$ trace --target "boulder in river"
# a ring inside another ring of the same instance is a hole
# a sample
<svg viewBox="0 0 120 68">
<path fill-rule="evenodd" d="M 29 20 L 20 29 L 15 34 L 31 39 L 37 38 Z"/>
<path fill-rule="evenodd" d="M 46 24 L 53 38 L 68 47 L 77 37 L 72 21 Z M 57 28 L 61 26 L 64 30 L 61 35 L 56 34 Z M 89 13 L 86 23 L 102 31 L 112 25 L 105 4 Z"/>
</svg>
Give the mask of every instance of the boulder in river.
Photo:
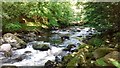
<svg viewBox="0 0 120 68">
<path fill-rule="evenodd" d="M 42 51 L 46 51 L 46 50 L 50 49 L 50 43 L 46 43 L 42 42 L 41 43 L 37 43 L 33 45 L 33 49 Z"/>
<path fill-rule="evenodd" d="M 0 47 L 0 51 L 4 52 L 4 56 L 6 57 L 10 57 L 12 54 L 11 48 L 12 48 L 10 44 L 2 44 Z"/>
<path fill-rule="evenodd" d="M 44 68 L 56 68 L 56 66 L 55 62 L 48 60 L 45 64 Z"/>
<path fill-rule="evenodd" d="M 11 49 L 11 45 L 9 44 L 2 44 L 0 47 L 0 51 L 4 51 L 9 52 Z"/>
<path fill-rule="evenodd" d="M 26 47 L 26 43 L 24 41 L 13 34 L 9 33 L 5 33 L 7 34 L 4 34 L 3 38 L 5 42 L 6 42 L 12 45 L 13 47 L 18 48 L 22 48 Z"/>
<path fill-rule="evenodd" d="M 62 36 L 61 39 L 63 41 L 67 39 L 69 40 L 70 39 L 69 36 Z"/>
<path fill-rule="evenodd" d="M 33 32 L 31 32 L 29 33 L 24 36 L 24 39 L 27 41 L 33 41 L 37 39 L 37 35 Z"/>
</svg>

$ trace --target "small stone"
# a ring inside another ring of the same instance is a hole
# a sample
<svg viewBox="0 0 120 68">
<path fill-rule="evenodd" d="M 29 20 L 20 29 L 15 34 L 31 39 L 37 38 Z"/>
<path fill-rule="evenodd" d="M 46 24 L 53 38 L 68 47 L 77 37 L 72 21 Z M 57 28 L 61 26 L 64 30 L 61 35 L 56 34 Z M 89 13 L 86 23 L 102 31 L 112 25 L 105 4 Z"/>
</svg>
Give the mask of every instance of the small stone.
<svg viewBox="0 0 120 68">
<path fill-rule="evenodd" d="M 26 51 L 23 53 L 31 53 L 31 51 Z"/>
<path fill-rule="evenodd" d="M 77 32 L 80 32 L 82 30 L 79 28 L 77 28 Z"/>
</svg>

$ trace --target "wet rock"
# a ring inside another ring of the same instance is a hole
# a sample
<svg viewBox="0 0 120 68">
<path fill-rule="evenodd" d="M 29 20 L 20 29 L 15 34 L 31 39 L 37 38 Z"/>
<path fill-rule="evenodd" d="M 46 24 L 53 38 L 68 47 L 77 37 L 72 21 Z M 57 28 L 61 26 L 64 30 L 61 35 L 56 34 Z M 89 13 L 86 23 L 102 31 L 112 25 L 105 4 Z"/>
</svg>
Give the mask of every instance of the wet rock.
<svg viewBox="0 0 120 68">
<path fill-rule="evenodd" d="M 79 37 L 83 37 L 81 36 L 76 36 Z"/>
<path fill-rule="evenodd" d="M 70 49 L 66 48 L 64 49 L 62 50 L 64 51 L 70 51 Z"/>
<path fill-rule="evenodd" d="M 2 63 L 13 63 L 21 61 L 27 57 L 25 54 L 21 54 L 23 55 L 14 56 L 6 58 L 4 58 L 2 59 Z"/>
<path fill-rule="evenodd" d="M 5 65 L 0 68 L 19 68 L 16 66 L 11 66 L 13 65 L 8 66 L 10 65 L 5 66 Z"/>
<path fill-rule="evenodd" d="M 3 38 L 5 42 L 9 43 L 10 44 L 14 47 L 18 48 L 22 48 L 26 47 L 26 43 L 21 39 L 14 35 L 10 33 L 6 33 L 8 34 L 4 34 Z"/>
<path fill-rule="evenodd" d="M 42 42 L 40 43 L 36 43 L 38 44 L 33 45 L 33 49 L 42 51 L 46 51 L 46 50 L 50 49 L 50 43 L 46 43 Z"/>
<path fill-rule="evenodd" d="M 112 51 L 114 52 L 111 52 L 104 56 L 104 60 L 108 63 L 110 63 L 110 59 L 113 59 L 119 62 L 120 62 L 120 52 L 116 51 Z"/>
<path fill-rule="evenodd" d="M 56 45 L 63 43 L 62 42 L 61 37 L 57 34 L 53 34 L 49 39 L 50 43 Z"/>
<path fill-rule="evenodd" d="M 86 27 L 80 27 L 80 29 L 84 29 Z"/>
<path fill-rule="evenodd" d="M 33 33 L 29 33 L 28 36 L 31 37 L 35 37 L 36 35 L 36 34 L 32 32 Z"/>
<path fill-rule="evenodd" d="M 23 55 L 18 56 L 13 59 L 14 60 L 17 62 L 21 61 L 26 58 L 26 55 L 25 54 L 21 54 Z"/>
<path fill-rule="evenodd" d="M 69 36 L 62 36 L 61 39 L 63 41 L 67 39 L 69 40 L 70 39 Z"/>
<path fill-rule="evenodd" d="M 12 63 L 16 62 L 12 59 L 8 58 L 4 58 L 1 60 L 0 61 L 2 61 L 2 63 Z"/>
<path fill-rule="evenodd" d="M 71 48 L 71 52 L 78 52 L 78 49 L 74 48 Z"/>
<path fill-rule="evenodd" d="M 56 67 L 55 62 L 48 60 L 45 64 L 44 68 L 55 68 Z"/>
<path fill-rule="evenodd" d="M 0 47 L 0 51 L 4 52 L 4 56 L 7 57 L 13 56 L 12 55 L 12 53 L 11 48 L 12 48 L 10 44 L 2 44 Z"/>
<path fill-rule="evenodd" d="M 55 59 L 55 61 L 57 64 L 61 62 L 61 58 L 58 56 L 56 56 Z"/>
<path fill-rule="evenodd" d="M 59 31 L 57 32 L 61 35 L 69 35 L 70 33 L 70 31 L 68 30 L 62 30 L 64 31 Z"/>
<path fill-rule="evenodd" d="M 10 44 L 2 44 L 0 47 L 0 51 L 4 51 L 9 52 L 11 49 L 12 48 Z"/>
<path fill-rule="evenodd" d="M 71 48 L 77 47 L 73 44 L 69 44 L 65 49 L 62 50 L 65 51 L 71 51 Z"/>
<path fill-rule="evenodd" d="M 26 51 L 23 53 L 33 53 L 30 51 Z"/>
<path fill-rule="evenodd" d="M 80 32 L 82 30 L 79 28 L 77 28 L 77 32 Z"/>
<path fill-rule="evenodd" d="M 116 50 L 112 48 L 103 47 L 105 48 L 99 48 L 97 49 L 93 52 L 94 58 L 98 59 L 105 56 L 106 54 L 111 53 L 109 52 Z"/>
<path fill-rule="evenodd" d="M 60 28 L 56 27 L 51 27 L 52 30 L 58 30 Z"/>
<path fill-rule="evenodd" d="M 64 31 L 68 31 L 65 29 L 61 30 Z"/>
<path fill-rule="evenodd" d="M 27 34 L 24 36 L 25 39 L 30 42 L 36 40 L 37 38 L 36 34 L 33 32 L 31 32 Z"/>
</svg>

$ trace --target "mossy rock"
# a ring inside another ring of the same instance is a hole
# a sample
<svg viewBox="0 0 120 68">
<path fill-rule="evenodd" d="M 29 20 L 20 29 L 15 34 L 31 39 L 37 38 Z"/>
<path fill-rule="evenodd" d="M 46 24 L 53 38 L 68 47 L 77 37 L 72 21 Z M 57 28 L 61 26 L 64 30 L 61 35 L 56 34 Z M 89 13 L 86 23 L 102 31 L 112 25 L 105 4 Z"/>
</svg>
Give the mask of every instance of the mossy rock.
<svg viewBox="0 0 120 68">
<path fill-rule="evenodd" d="M 4 34 L 3 38 L 5 42 L 9 43 L 10 44 L 14 47 L 18 48 L 22 48 L 26 47 L 26 42 L 24 42 L 24 41 L 13 34 L 11 33 L 7 33 L 5 34 Z"/>
<path fill-rule="evenodd" d="M 100 48 L 96 49 L 93 53 L 95 59 L 98 59 L 105 56 L 106 54 L 110 53 L 110 52 L 115 50 L 116 49 L 105 47 Z"/>
<path fill-rule="evenodd" d="M 120 62 L 120 52 L 116 51 L 113 51 L 109 53 L 103 57 L 96 60 L 95 63 L 96 66 L 114 66 L 112 61 L 111 62 L 111 58 L 113 60 L 119 61 L 117 62 Z"/>
<path fill-rule="evenodd" d="M 113 59 L 119 62 L 120 62 L 120 52 L 116 51 L 114 51 L 109 53 L 103 57 L 105 61 L 106 62 L 111 65 L 112 64 L 110 60 L 111 59 Z"/>
<path fill-rule="evenodd" d="M 43 43 L 39 44 L 33 45 L 33 48 L 36 50 L 45 51 L 51 48 L 49 47 L 50 45 L 46 43 Z"/>
</svg>

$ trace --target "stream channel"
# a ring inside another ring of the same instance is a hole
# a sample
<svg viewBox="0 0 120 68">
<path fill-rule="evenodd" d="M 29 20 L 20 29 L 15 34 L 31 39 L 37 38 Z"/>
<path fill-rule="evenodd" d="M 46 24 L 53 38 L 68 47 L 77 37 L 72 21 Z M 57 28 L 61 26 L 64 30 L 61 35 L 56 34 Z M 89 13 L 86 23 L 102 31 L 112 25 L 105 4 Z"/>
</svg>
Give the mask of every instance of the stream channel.
<svg viewBox="0 0 120 68">
<path fill-rule="evenodd" d="M 97 32 L 94 28 L 87 27 L 75 26 L 73 27 L 72 27 L 61 29 L 52 30 L 48 32 L 43 32 L 46 33 L 46 34 L 40 36 L 40 35 L 38 36 L 39 40 L 35 40 L 27 43 L 27 47 L 26 48 L 18 49 L 12 51 L 13 53 L 12 57 L 8 57 L 0 56 L 1 57 L 3 61 L 2 60 L 2 65 L 7 65 L 24 66 L 44 66 L 45 64 L 48 60 L 52 61 L 56 61 L 57 58 L 57 61 L 61 61 L 62 57 L 75 51 L 76 51 L 79 46 L 83 44 L 82 40 L 83 41 L 86 37 L 93 37 L 91 36 Z M 33 46 L 36 44 L 41 44 L 48 45 L 49 47 L 49 49 L 43 50 L 38 50 L 33 48 Z M 18 56 L 22 58 L 22 60 L 18 61 L 17 61 L 13 58 L 15 57 Z M 72 47 L 70 46 L 71 44 L 72 46 Z"/>
</svg>

